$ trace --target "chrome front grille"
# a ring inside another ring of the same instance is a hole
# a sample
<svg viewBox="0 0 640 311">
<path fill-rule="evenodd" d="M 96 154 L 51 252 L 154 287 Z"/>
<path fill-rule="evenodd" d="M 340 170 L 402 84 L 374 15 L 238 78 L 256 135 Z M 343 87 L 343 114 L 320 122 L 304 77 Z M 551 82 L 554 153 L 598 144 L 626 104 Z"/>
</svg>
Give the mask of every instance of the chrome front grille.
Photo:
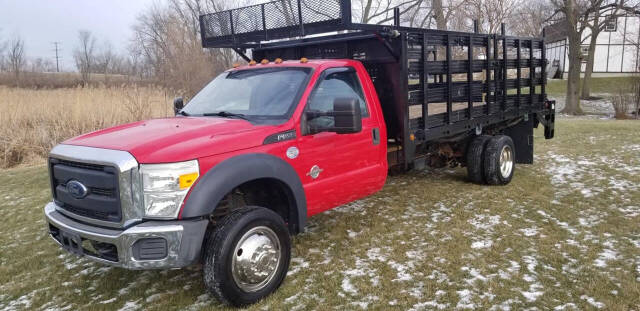
<svg viewBox="0 0 640 311">
<path fill-rule="evenodd" d="M 144 209 L 142 205 L 142 193 L 138 162 L 131 154 L 125 151 L 61 144 L 52 149 L 49 159 L 49 168 L 53 198 L 59 212 L 67 216 L 83 222 L 106 227 L 121 228 L 127 227 L 142 220 Z M 76 196 L 68 190 L 67 184 L 71 181 L 77 181 L 86 187 L 86 196 Z"/>
<path fill-rule="evenodd" d="M 112 166 L 91 164 L 87 164 L 79 162 L 50 158 L 49 163 L 50 166 L 53 196 L 55 201 L 64 209 L 72 213 L 89 218 L 118 223 L 122 220 L 122 216 L 118 188 L 118 172 L 116 168 Z M 84 184 L 88 190 L 86 196 L 79 198 L 73 196 L 67 189 L 67 183 L 73 180 Z"/>
</svg>

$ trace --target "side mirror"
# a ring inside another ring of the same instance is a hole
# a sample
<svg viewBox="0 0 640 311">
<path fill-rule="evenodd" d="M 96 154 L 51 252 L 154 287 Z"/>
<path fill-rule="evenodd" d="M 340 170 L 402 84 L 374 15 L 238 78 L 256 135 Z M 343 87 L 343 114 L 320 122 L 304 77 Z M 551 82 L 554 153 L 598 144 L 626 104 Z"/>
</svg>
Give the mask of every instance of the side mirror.
<svg viewBox="0 0 640 311">
<path fill-rule="evenodd" d="M 175 98 L 173 103 L 174 109 L 174 113 L 177 114 L 184 106 L 183 98 L 182 97 L 178 97 L 176 98 Z"/>
<path fill-rule="evenodd" d="M 333 132 L 340 134 L 359 133 L 362 129 L 361 112 L 359 102 L 356 98 L 335 98 L 333 105 L 333 110 L 325 112 L 315 111 L 307 111 L 305 114 L 305 121 L 309 126 L 307 132 L 309 134 L 324 132 Z M 322 117 L 322 122 L 309 122 L 313 120 Z"/>
<path fill-rule="evenodd" d="M 336 98 L 333 107 L 333 115 L 335 119 L 335 126 L 331 131 L 335 132 L 339 134 L 357 133 L 362 130 L 362 119 L 359 101 L 354 98 Z"/>
</svg>

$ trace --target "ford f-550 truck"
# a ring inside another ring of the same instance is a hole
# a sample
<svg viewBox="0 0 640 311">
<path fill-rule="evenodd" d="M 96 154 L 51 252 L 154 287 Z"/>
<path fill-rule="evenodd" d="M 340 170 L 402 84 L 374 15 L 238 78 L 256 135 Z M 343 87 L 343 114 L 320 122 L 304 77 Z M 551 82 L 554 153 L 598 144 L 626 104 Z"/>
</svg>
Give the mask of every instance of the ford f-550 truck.
<svg viewBox="0 0 640 311">
<path fill-rule="evenodd" d="M 51 237 L 67 251 L 104 263 L 130 269 L 167 269 L 202 263 L 205 287 L 222 302 L 238 306 L 250 304 L 273 292 L 284 280 L 290 262 L 290 235 L 303 232 L 307 218 L 323 211 L 370 195 L 383 188 L 389 169 L 400 172 L 430 166 L 466 166 L 471 182 L 498 185 L 510 183 L 517 163 L 533 163 L 533 128 L 543 123 L 546 139 L 554 136 L 554 103 L 547 100 L 545 92 L 545 53 L 542 39 L 509 37 L 502 34 L 464 33 L 402 27 L 396 10 L 396 25 L 383 26 L 352 23 L 350 1 L 322 1 L 288 0 L 203 15 L 200 20 L 204 48 L 232 48 L 249 63 L 221 73 L 184 106 L 180 98 L 174 102 L 176 117 L 141 121 L 98 131 L 67 140 L 53 148 L 48 161 L 53 199 L 44 209 Z"/>
</svg>

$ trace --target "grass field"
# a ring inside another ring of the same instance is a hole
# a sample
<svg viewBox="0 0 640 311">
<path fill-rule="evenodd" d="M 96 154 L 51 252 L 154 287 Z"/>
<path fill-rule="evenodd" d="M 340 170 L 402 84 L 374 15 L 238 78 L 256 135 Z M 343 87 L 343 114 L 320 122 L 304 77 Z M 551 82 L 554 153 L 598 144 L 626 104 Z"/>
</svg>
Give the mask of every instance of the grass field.
<svg viewBox="0 0 640 311">
<path fill-rule="evenodd" d="M 591 91 L 594 95 L 606 93 L 611 94 L 615 94 L 622 90 L 625 92 L 630 89 L 630 84 L 633 79 L 637 79 L 637 77 L 597 77 L 591 79 Z M 566 87 L 567 79 L 563 80 L 548 80 L 546 90 L 549 95 L 556 96 L 562 96 L 566 95 Z"/>
<path fill-rule="evenodd" d="M 23 164 L 43 163 L 45 157 L 53 146 L 66 139 L 95 130 L 142 119 L 172 115 L 173 113 L 169 98 L 165 90 L 155 87 L 140 87 L 132 86 L 47 89 L 38 90 L 19 88 L 11 88 L 0 86 L 0 164 L 0 169 Z"/>
<path fill-rule="evenodd" d="M 596 309 L 623 310 L 640 309 L 640 121 L 572 120 L 558 121 L 555 140 L 545 141 L 537 130 L 535 165 L 518 166 L 514 181 L 506 187 L 486 187 L 466 183 L 463 168 L 418 172 L 390 177 L 384 190 L 373 196 L 311 218 L 307 232 L 295 237 L 290 271 L 281 289 L 248 310 L 274 310 L 387 309 L 410 310 L 467 308 L 517 310 L 528 308 L 568 310 Z M 0 231 L 0 310 L 116 310 L 186 310 L 217 309 L 222 307 L 204 290 L 200 267 L 167 271 L 129 271 L 105 266 L 65 253 L 46 235 L 42 209 L 50 197 L 46 168 L 40 167 L 0 170 L 0 213 L 4 216 Z"/>
</svg>

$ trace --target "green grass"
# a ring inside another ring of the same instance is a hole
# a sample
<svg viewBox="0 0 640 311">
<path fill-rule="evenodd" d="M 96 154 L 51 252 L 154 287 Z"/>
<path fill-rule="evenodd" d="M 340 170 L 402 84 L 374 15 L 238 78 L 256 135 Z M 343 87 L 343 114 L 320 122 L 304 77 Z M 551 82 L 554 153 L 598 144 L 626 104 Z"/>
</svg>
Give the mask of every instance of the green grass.
<svg viewBox="0 0 640 311">
<path fill-rule="evenodd" d="M 512 184 L 502 187 L 488 187 L 466 183 L 463 168 L 417 172 L 390 177 L 384 190 L 373 196 L 310 218 L 307 232 L 294 238 L 293 258 L 289 274 L 279 291 L 248 309 L 260 310 L 394 309 L 473 308 L 488 309 L 494 306 L 517 310 L 534 307 L 545 310 L 560 306 L 581 310 L 598 306 L 611 310 L 640 309 L 640 122 L 627 121 L 575 120 L 558 120 L 555 140 L 544 141 L 541 130 L 536 131 L 536 164 L 519 166 Z M 50 198 L 46 168 L 36 167 L 0 171 L 0 213 L 4 216 L 0 231 L 0 310 L 63 308 L 75 310 L 108 310 L 126 307 L 153 310 L 214 310 L 222 307 L 204 290 L 200 267 L 166 271 L 130 271 L 108 267 L 67 254 L 54 244 L 46 234 L 42 208 Z"/>
<path fill-rule="evenodd" d="M 622 87 L 624 87 L 629 84 L 634 77 L 597 77 L 591 79 L 591 94 L 608 93 L 615 93 Z M 566 95 L 567 81 L 566 79 L 564 80 L 548 80 L 548 82 L 546 90 L 548 94 L 557 96 L 562 95 Z M 582 78 L 580 84 L 580 90 L 582 83 Z"/>
</svg>

